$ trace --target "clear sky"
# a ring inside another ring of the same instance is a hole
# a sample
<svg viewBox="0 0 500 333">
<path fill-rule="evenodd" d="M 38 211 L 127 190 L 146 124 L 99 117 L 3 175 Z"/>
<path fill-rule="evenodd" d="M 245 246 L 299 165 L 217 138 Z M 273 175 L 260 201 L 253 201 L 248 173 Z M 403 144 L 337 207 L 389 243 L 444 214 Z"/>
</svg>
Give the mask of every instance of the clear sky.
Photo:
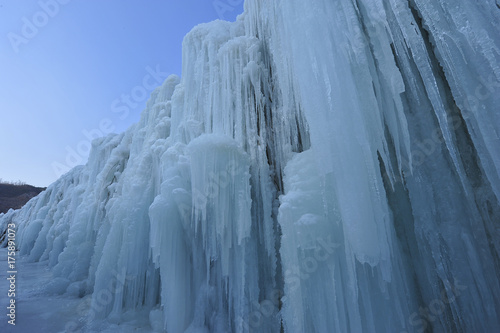
<svg viewBox="0 0 500 333">
<path fill-rule="evenodd" d="M 180 74 L 182 37 L 197 24 L 221 18 L 232 21 L 244 10 L 242 0 L 5 0 L 0 0 L 0 177 L 5 181 L 24 181 L 35 186 L 47 186 L 72 165 L 85 163 L 90 139 L 97 133 L 120 132 L 137 121 L 153 87 L 159 85 L 166 74 Z"/>
</svg>

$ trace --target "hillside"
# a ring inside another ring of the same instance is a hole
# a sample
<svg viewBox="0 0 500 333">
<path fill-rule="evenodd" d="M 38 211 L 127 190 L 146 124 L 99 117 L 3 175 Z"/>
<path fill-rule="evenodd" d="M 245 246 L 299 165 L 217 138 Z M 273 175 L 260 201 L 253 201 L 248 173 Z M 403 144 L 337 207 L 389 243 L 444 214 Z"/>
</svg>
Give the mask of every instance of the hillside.
<svg viewBox="0 0 500 333">
<path fill-rule="evenodd" d="M 34 197 L 44 190 L 46 188 L 41 188 L 28 185 L 19 185 L 3 183 L 0 183 L 0 213 L 6 213 L 10 208 L 17 209 L 21 208 L 25 204 L 32 198 Z"/>
</svg>

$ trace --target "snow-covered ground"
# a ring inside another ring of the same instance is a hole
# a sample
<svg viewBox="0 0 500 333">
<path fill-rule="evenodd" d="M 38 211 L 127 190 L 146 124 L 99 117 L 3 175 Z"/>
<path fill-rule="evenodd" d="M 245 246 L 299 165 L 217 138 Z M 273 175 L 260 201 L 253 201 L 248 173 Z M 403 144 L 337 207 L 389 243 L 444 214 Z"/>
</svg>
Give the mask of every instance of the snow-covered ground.
<svg viewBox="0 0 500 333">
<path fill-rule="evenodd" d="M 127 333 L 138 332 L 145 333 L 154 332 L 150 325 L 148 314 L 136 313 L 124 315 L 124 321 L 118 325 L 103 321 L 99 322 L 94 322 L 92 327 L 86 326 L 91 309 L 90 295 L 82 298 L 66 294 L 57 296 L 57 280 L 54 280 L 52 272 L 48 268 L 46 262 L 29 262 L 24 258 L 18 258 L 17 264 L 15 304 L 16 308 L 15 327 L 7 322 L 11 319 L 6 316 L 10 298 L 6 296 L 10 286 L 7 280 L 7 249 L 1 247 L 0 252 L 0 302 L 1 316 L 0 333 L 38 333 L 101 332 L 123 332 Z"/>
</svg>

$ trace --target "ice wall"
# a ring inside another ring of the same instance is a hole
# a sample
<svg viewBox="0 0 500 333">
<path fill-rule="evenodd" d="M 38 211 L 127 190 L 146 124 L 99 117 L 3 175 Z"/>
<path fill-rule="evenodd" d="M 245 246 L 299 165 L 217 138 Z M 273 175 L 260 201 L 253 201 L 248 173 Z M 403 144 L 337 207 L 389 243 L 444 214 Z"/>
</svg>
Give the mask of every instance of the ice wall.
<svg viewBox="0 0 500 333">
<path fill-rule="evenodd" d="M 493 331 L 500 329 L 500 233 L 500 114 L 496 111 L 500 102 L 500 9 L 494 1 L 446 0 L 427 1 L 363 0 L 316 1 L 246 0 L 244 13 L 233 23 L 218 21 L 195 27 L 184 39 L 182 80 L 172 75 L 153 94 L 138 123 L 122 134 L 96 140 L 87 165 L 72 170 L 20 210 L 0 216 L 0 226 L 12 221 L 18 223 L 19 250 L 33 260 L 46 260 L 57 278 L 57 291 L 81 296 L 92 294 L 93 305 L 103 310 L 89 316 L 84 328 L 95 331 L 100 319 L 117 322 L 130 313 L 149 313 L 153 327 L 163 327 L 169 332 L 428 332 Z M 129 277 L 102 307 L 102 295 L 117 272 Z"/>
</svg>

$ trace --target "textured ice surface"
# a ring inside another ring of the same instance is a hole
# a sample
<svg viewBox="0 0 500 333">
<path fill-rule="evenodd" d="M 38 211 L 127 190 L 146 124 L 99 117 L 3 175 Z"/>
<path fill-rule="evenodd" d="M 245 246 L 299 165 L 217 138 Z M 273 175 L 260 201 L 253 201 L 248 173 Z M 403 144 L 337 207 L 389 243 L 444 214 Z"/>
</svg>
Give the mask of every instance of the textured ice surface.
<svg viewBox="0 0 500 333">
<path fill-rule="evenodd" d="M 1 228 L 11 221 L 18 225 L 19 252 L 29 261 L 43 262 L 55 276 L 44 292 L 89 300 L 86 317 L 77 324 L 85 331 L 116 328 L 135 317 L 139 328 L 147 320 L 152 330 L 174 332 L 354 332 L 486 332 L 500 330 L 500 137 L 500 10 L 494 1 L 444 0 L 340 0 L 336 1 L 246 0 L 244 13 L 233 23 L 218 21 L 197 26 L 184 38 L 182 80 L 172 75 L 153 93 L 139 122 L 124 133 L 96 140 L 87 165 L 73 169 L 20 210 L 0 216 Z"/>
</svg>

